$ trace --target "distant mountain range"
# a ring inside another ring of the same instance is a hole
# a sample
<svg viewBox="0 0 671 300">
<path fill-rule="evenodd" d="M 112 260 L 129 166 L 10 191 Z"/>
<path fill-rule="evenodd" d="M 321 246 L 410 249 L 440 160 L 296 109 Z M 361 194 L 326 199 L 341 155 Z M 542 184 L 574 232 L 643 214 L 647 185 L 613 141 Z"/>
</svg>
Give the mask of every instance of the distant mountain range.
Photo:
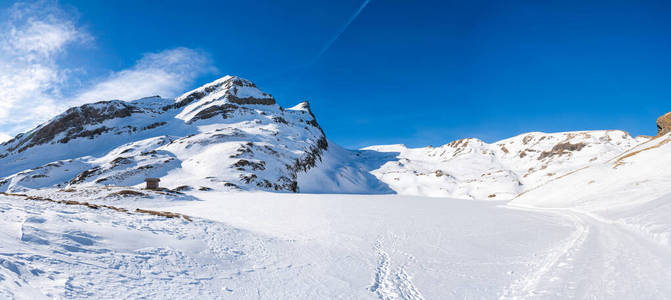
<svg viewBox="0 0 671 300">
<path fill-rule="evenodd" d="M 408 148 L 403 145 L 373 146 L 358 150 L 347 150 L 328 140 L 306 101 L 288 109 L 277 105 L 273 96 L 260 90 L 251 81 L 233 76 L 226 76 L 173 99 L 150 97 L 128 102 L 111 100 L 75 107 L 0 146 L 0 191 L 23 191 L 29 189 L 104 185 L 127 186 L 141 185 L 146 177 L 159 177 L 162 186 L 176 191 L 195 190 L 255 190 L 316 193 L 392 193 L 476 199 L 525 199 L 539 193 L 547 194 L 554 188 L 599 192 L 621 184 L 633 184 L 633 178 L 657 182 L 661 186 L 671 181 L 660 163 L 667 157 L 671 115 L 667 114 L 658 120 L 659 137 L 632 137 L 624 131 L 614 130 L 550 133 L 532 132 L 489 144 L 474 138 L 454 141 L 439 147 Z M 654 174 L 661 174 L 663 179 L 650 177 Z"/>
</svg>

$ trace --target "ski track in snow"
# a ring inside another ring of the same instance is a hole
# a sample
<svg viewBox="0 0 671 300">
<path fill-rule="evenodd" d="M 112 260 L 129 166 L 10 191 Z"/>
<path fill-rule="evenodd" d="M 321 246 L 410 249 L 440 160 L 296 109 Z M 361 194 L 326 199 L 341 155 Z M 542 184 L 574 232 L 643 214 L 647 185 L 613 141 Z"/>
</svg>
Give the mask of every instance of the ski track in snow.
<svg viewBox="0 0 671 300">
<path fill-rule="evenodd" d="M 253 225 L 272 215 L 282 222 L 265 224 L 271 228 L 284 225 L 291 232 L 306 234 L 297 223 L 287 225 L 281 207 L 293 217 L 297 207 L 307 209 L 299 214 L 313 217 L 303 223 L 310 230 L 328 214 L 339 213 L 305 239 L 269 232 L 260 227 L 246 229 L 194 216 L 194 222 L 143 215 L 5 197 L 0 200 L 0 299 L 79 298 L 161 298 L 198 297 L 204 299 L 227 297 L 239 299 L 313 299 L 318 298 L 441 299 L 667 299 L 671 292 L 671 248 L 604 215 L 574 209 L 540 208 L 517 206 L 486 206 L 470 201 L 447 203 L 426 198 L 402 198 L 433 205 L 449 204 L 448 208 L 437 213 L 438 221 L 422 224 L 411 232 L 412 222 L 393 228 L 399 217 L 415 213 L 403 206 L 383 214 L 391 220 L 368 233 L 360 231 L 376 223 L 357 223 L 366 220 L 377 220 L 376 215 L 362 214 L 355 225 L 328 223 L 352 212 L 337 210 L 332 204 L 356 205 L 356 211 L 372 211 L 380 203 L 363 197 L 320 199 L 320 206 L 308 207 L 316 198 L 290 195 L 239 195 L 239 203 L 251 210 L 247 213 L 235 205 L 218 207 L 227 202 L 221 200 L 188 213 L 206 212 L 226 220 L 226 211 Z M 475 218 L 481 223 L 466 223 L 459 215 L 473 216 L 485 209 L 490 211 Z M 454 212 L 447 220 L 459 221 L 444 227 L 431 227 L 446 221 L 443 211 Z M 395 196 L 376 199 L 393 205 Z M 277 198 L 260 200 L 255 207 L 249 199 L 271 197 Z M 329 241 L 342 248 L 321 247 Z M 517 227 L 496 231 L 503 224 Z M 511 214 L 515 219 L 494 219 Z M 521 248 L 525 251 L 505 252 Z"/>
<path fill-rule="evenodd" d="M 540 212 L 551 212 L 559 214 L 572 222 L 576 230 L 557 247 L 552 249 L 547 254 L 540 254 L 545 256 L 535 269 L 536 271 L 526 275 L 512 283 L 509 287 L 505 289 L 501 299 L 524 299 L 533 296 L 538 293 L 537 288 L 541 281 L 552 269 L 557 267 L 560 260 L 564 257 L 570 257 L 571 253 L 583 244 L 589 233 L 589 229 L 581 219 L 572 214 L 563 213 L 553 210 L 546 210 L 544 209 Z M 520 209 L 532 211 L 538 211 L 537 209 L 514 207 L 514 209 Z"/>
<path fill-rule="evenodd" d="M 538 255 L 545 255 L 536 268 L 531 268 L 534 272 L 524 275 L 504 290 L 501 299 L 557 298 L 590 299 L 615 298 L 660 299 L 667 298 L 671 289 L 666 283 L 671 279 L 671 252 L 669 248 L 656 244 L 649 238 L 616 223 L 589 213 L 571 209 L 532 208 L 526 207 L 510 207 L 515 209 L 558 214 L 571 221 L 575 227 L 575 231 L 557 247 Z"/>
<path fill-rule="evenodd" d="M 405 269 L 408 264 L 404 264 L 398 267 L 396 271 L 392 273 L 391 259 L 389 254 L 384 249 L 381 240 L 377 240 L 375 245 L 375 249 L 379 260 L 376 270 L 375 278 L 370 290 L 378 295 L 382 300 L 398 299 L 417 300 L 424 299 L 421 294 L 412 282 L 410 277 Z M 411 260 L 412 256 L 406 254 Z"/>
</svg>

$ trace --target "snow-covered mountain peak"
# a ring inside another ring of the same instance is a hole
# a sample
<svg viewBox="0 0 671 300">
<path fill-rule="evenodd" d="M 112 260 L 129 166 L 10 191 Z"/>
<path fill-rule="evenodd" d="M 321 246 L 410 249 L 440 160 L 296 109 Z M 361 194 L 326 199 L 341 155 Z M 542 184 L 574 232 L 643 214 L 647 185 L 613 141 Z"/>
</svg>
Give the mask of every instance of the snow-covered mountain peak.
<svg viewBox="0 0 671 300">
<path fill-rule="evenodd" d="M 302 111 L 311 112 L 311 110 L 310 105 L 308 101 L 304 101 L 290 108 L 287 109 L 289 110 Z"/>
<path fill-rule="evenodd" d="M 471 153 L 476 153 L 487 154 L 490 152 L 489 145 L 483 141 L 479 139 L 475 138 L 467 138 L 454 141 L 436 148 L 429 147 L 428 150 L 434 155 L 439 155 L 444 156 L 449 154 L 453 157 L 459 155 Z"/>
<path fill-rule="evenodd" d="M 177 116 L 177 118 L 190 122 L 206 119 L 213 115 L 229 113 L 236 110 L 241 106 L 267 106 L 260 109 L 268 109 L 275 110 L 279 109 L 272 95 L 258 89 L 256 85 L 250 81 L 236 76 L 226 76 L 184 94 L 175 99 L 175 103 L 167 108 L 183 109 Z"/>
<path fill-rule="evenodd" d="M 190 104 L 196 101 L 202 101 L 206 96 L 210 101 L 213 98 L 223 98 L 229 96 L 232 103 L 243 104 L 275 104 L 274 98 L 269 94 L 262 91 L 252 82 L 246 79 L 240 77 L 227 75 L 223 77 L 183 94 L 175 99 L 176 103 L 184 102 Z M 246 103 L 241 99 L 250 99 L 249 102 L 257 101 L 259 103 Z"/>
<path fill-rule="evenodd" d="M 595 145 L 603 145 L 609 149 L 615 147 L 621 152 L 620 146 L 628 148 L 639 142 L 626 132 L 618 130 L 597 130 L 595 131 L 579 131 L 552 133 L 534 132 L 522 134 L 511 138 L 502 140 L 494 143 L 507 155 L 514 156 L 521 158 L 530 157 L 540 161 L 564 156 L 569 157 L 579 153 L 584 154 L 581 150 L 586 147 L 590 148 Z"/>
<path fill-rule="evenodd" d="M 552 133 L 534 132 L 526 133 L 490 144 L 475 138 L 460 139 L 438 147 L 409 148 L 404 145 L 391 145 L 373 146 L 362 149 L 362 157 L 380 162 L 369 171 L 395 191 L 405 194 L 482 199 L 504 199 L 513 197 L 521 192 L 562 176 L 577 169 L 608 160 L 649 139 L 642 137 L 632 138 L 627 132 L 616 130 L 601 130 Z M 380 153 L 376 158 L 369 151 Z"/>
<path fill-rule="evenodd" d="M 360 150 L 367 150 L 381 152 L 400 152 L 400 151 L 408 149 L 408 147 L 404 144 L 391 144 L 387 145 L 377 145 L 365 147 Z"/>
<path fill-rule="evenodd" d="M 187 186 L 204 189 L 252 189 L 298 191 L 297 176 L 315 165 L 329 145 L 307 102 L 300 104 L 293 109 L 282 109 L 271 95 L 260 90 L 251 81 L 233 76 L 226 76 L 187 93 L 175 99 L 149 97 L 127 102 L 116 100 L 106 101 L 75 107 L 30 131 L 0 146 L 0 190 L 12 190 L 73 185 L 139 185 L 148 177 L 160 177 L 167 187 Z"/>
<path fill-rule="evenodd" d="M 34 129 L 0 145 L 0 191 L 72 185 L 140 185 L 146 177 L 159 177 L 163 186 L 170 187 L 228 190 L 251 189 L 322 192 L 388 193 L 392 191 L 403 194 L 480 199 L 508 199 L 582 168 L 615 159 L 633 147 L 652 140 L 648 137 L 633 138 L 625 131 L 613 130 L 561 132 L 557 133 L 530 132 L 489 144 L 477 138 L 460 139 L 437 147 L 408 148 L 404 145 L 380 145 L 352 151 L 330 146 L 307 101 L 286 109 L 279 106 L 271 95 L 261 90 L 251 81 L 235 76 L 226 76 L 186 93 L 175 99 L 166 99 L 156 96 L 127 102 L 116 100 L 95 103 L 73 108 Z M 668 128 L 664 115 L 657 121 L 660 128 Z M 628 162 L 630 158 L 624 157 L 618 166 Z"/>
</svg>

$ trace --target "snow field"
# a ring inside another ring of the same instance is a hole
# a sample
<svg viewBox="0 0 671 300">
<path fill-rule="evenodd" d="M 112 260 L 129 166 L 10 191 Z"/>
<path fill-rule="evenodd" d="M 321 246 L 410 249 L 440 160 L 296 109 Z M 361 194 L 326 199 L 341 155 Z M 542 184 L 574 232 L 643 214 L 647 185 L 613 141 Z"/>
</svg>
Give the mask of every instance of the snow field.
<svg viewBox="0 0 671 300">
<path fill-rule="evenodd" d="M 131 211 L 135 205 L 190 215 L 194 221 L 90 209 L 0 196 L 1 247 L 0 282 L 4 296 L 22 299 L 34 296 L 29 291 L 50 298 L 168 298 L 181 297 L 258 299 L 305 298 L 317 299 L 338 298 L 429 299 L 451 297 L 497 298 L 505 294 L 508 284 L 538 267 L 537 257 L 572 233 L 571 223 L 550 214 L 532 213 L 504 208 L 490 202 L 455 200 L 389 195 L 370 196 L 354 195 L 308 195 L 260 193 L 193 193 L 194 201 L 157 200 L 154 207 L 146 206 L 152 200 L 118 200 Z M 77 198 L 108 203 L 115 201 L 105 198 L 97 199 Z"/>
</svg>

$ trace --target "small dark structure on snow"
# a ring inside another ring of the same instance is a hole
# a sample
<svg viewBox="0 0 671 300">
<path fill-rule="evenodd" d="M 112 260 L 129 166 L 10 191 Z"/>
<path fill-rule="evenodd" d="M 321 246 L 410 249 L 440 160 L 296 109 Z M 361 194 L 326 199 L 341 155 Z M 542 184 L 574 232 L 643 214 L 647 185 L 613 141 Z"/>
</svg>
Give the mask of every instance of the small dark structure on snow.
<svg viewBox="0 0 671 300">
<path fill-rule="evenodd" d="M 159 185 L 160 179 L 158 178 L 147 178 L 145 179 L 146 185 L 146 189 L 153 190 L 159 189 Z"/>
</svg>

